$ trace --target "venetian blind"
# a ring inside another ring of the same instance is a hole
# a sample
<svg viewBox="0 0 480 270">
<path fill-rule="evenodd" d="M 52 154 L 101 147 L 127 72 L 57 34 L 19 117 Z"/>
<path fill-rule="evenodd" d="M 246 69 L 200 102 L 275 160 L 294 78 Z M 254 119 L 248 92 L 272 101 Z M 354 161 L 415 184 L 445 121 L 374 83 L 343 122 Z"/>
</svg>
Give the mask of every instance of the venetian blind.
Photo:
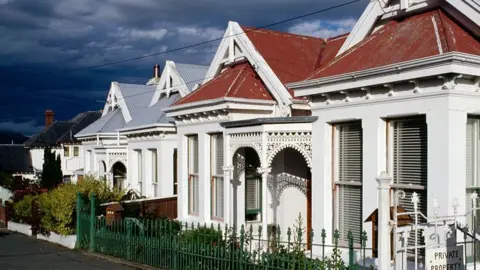
<svg viewBox="0 0 480 270">
<path fill-rule="evenodd" d="M 355 242 L 360 243 L 361 239 L 362 225 L 362 167 L 362 131 L 361 122 L 350 123 L 338 125 L 338 161 L 338 181 L 337 185 L 338 191 L 338 227 L 341 240 L 348 240 L 348 232 L 352 231 Z"/>
<path fill-rule="evenodd" d="M 198 155 L 199 155 L 198 150 L 198 137 L 196 136 L 191 136 L 190 138 L 189 136 L 189 141 L 190 163 L 191 161 L 190 168 L 190 173 L 198 173 L 198 169 L 199 167 L 198 162 L 199 164 Z"/>
<path fill-rule="evenodd" d="M 476 185 L 475 172 L 475 163 L 476 157 L 475 144 L 476 146 L 475 140 L 476 136 L 475 135 L 475 125 L 478 120 L 470 118 L 467 119 L 466 134 L 466 187 L 473 187 Z"/>
<path fill-rule="evenodd" d="M 253 210 L 258 209 L 260 208 L 259 203 L 259 179 L 258 179 L 254 177 L 250 177 L 250 178 L 246 180 L 246 192 L 245 196 L 246 204 L 246 209 L 249 210 Z"/>
<path fill-rule="evenodd" d="M 224 208 L 224 182 L 223 178 L 216 178 L 214 187 L 216 195 L 215 206 L 215 216 L 218 217 L 223 218 Z"/>
<path fill-rule="evenodd" d="M 425 116 L 420 117 L 414 117 L 392 121 L 393 129 L 393 177 L 394 185 L 398 185 L 395 190 L 402 189 L 406 195 L 404 199 L 399 200 L 400 206 L 404 207 L 407 212 L 414 212 L 413 204 L 411 200 L 414 191 L 419 195 L 420 201 L 417 210 L 427 216 L 427 206 L 428 202 L 427 193 L 427 146 L 427 126 Z M 409 246 L 416 244 L 413 232 L 409 238 Z M 420 245 L 424 243 L 423 238 L 419 232 L 417 238 Z M 420 254 L 424 254 L 424 250 L 420 249 Z M 419 222 L 424 222 L 420 217 Z M 412 219 L 416 218 L 412 215 Z"/>
<path fill-rule="evenodd" d="M 224 154 L 223 137 L 223 135 L 221 134 L 215 136 L 215 156 L 216 154 L 215 163 L 215 174 L 218 175 L 223 175 Z"/>
</svg>

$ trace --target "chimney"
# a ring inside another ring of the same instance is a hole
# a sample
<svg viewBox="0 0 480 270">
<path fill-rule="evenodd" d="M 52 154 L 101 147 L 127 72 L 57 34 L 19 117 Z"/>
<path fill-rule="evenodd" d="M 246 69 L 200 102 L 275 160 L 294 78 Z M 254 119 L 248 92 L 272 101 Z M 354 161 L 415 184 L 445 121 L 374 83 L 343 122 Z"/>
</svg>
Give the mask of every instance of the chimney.
<svg viewBox="0 0 480 270">
<path fill-rule="evenodd" d="M 160 67 L 157 63 L 154 67 L 153 79 L 154 78 L 156 79 L 160 77 Z"/>
<path fill-rule="evenodd" d="M 46 110 L 45 113 L 45 128 L 47 128 L 53 124 L 54 120 L 54 115 L 55 115 L 53 111 L 51 110 Z"/>
</svg>

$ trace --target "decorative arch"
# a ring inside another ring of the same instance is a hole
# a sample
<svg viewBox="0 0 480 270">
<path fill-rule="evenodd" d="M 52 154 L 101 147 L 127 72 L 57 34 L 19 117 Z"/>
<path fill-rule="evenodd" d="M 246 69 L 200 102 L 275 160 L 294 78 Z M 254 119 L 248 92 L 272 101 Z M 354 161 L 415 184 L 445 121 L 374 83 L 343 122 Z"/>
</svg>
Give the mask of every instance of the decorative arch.
<svg viewBox="0 0 480 270">
<path fill-rule="evenodd" d="M 261 163 L 262 163 L 262 157 L 263 153 L 262 144 L 262 133 L 258 132 L 254 132 L 250 133 L 244 133 L 234 134 L 230 135 L 230 147 L 229 160 L 233 159 L 234 155 L 238 150 L 242 148 L 249 147 L 255 150 L 258 156 Z"/>
<path fill-rule="evenodd" d="M 126 163 L 123 159 L 113 159 L 115 160 L 111 160 L 110 163 L 110 167 L 108 171 L 108 172 L 112 172 L 113 168 L 116 163 L 120 163 L 127 168 Z"/>
<path fill-rule="evenodd" d="M 299 152 L 304 158 L 309 168 L 312 168 L 312 160 L 311 137 L 311 132 L 273 132 L 268 134 L 267 141 L 267 157 L 266 161 L 268 167 L 270 167 L 276 155 L 286 148 L 290 148 L 295 150 Z"/>
<path fill-rule="evenodd" d="M 272 150 L 268 150 L 267 161 L 267 167 L 271 167 L 273 161 L 277 154 L 284 150 L 288 148 L 293 149 L 299 152 L 304 158 L 306 162 L 308 167 L 310 168 L 312 167 L 311 156 L 305 150 L 305 149 L 295 144 L 280 144 L 282 145 L 278 146 Z"/>
</svg>

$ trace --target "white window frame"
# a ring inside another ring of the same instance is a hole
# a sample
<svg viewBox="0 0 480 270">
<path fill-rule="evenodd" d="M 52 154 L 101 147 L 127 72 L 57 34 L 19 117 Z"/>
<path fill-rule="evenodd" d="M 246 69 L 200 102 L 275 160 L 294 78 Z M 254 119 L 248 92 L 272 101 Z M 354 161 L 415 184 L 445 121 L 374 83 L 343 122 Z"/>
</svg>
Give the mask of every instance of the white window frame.
<svg viewBox="0 0 480 270">
<path fill-rule="evenodd" d="M 480 189 L 480 168 L 479 164 L 480 156 L 480 116 L 469 115 L 467 118 L 466 129 L 465 148 L 466 146 L 466 188 L 465 197 L 467 216 L 467 225 L 471 228 L 473 228 L 473 219 L 476 218 L 476 225 L 480 224 L 480 217 L 478 211 L 475 216 L 471 211 L 473 207 L 471 197 L 470 197 L 472 193 L 477 192 L 478 193 Z M 468 262 L 473 262 L 473 258 L 474 248 L 473 244 L 469 244 L 466 248 L 466 253 L 467 258 L 464 259 Z M 468 139 L 468 129 L 469 125 L 473 126 L 471 132 L 473 133 L 471 145 L 469 145 Z M 474 183 L 469 183 L 469 173 L 472 174 L 472 182 Z M 469 147 L 471 147 L 471 153 L 471 157 L 469 157 Z M 469 162 L 471 162 L 471 166 L 467 166 Z M 477 257 L 477 263 L 479 260 Z M 473 160 L 468 160 L 471 158 Z M 478 245 L 477 248 L 478 251 Z"/>
<path fill-rule="evenodd" d="M 156 197 L 158 196 L 158 189 L 157 191 L 158 185 L 158 152 L 156 148 L 151 148 L 150 150 L 149 148 L 150 158 L 151 174 L 152 184 L 154 192 L 153 196 Z"/>
<path fill-rule="evenodd" d="M 74 146 L 73 149 L 73 155 L 74 157 L 78 157 L 79 155 L 79 146 Z"/>
<path fill-rule="evenodd" d="M 195 216 L 199 216 L 199 184 L 200 186 L 199 179 L 199 166 L 198 168 L 199 162 L 199 154 L 198 150 L 199 146 L 199 140 L 198 135 L 191 135 L 187 136 L 188 146 L 188 198 L 189 214 Z M 196 148 L 195 150 L 192 144 L 196 141 Z M 196 166 L 193 164 L 196 163 Z M 194 188 L 197 187 L 197 189 Z"/>
<path fill-rule="evenodd" d="M 64 146 L 63 149 L 63 153 L 64 157 L 70 157 L 70 151 L 71 153 L 70 148 L 70 146 Z"/>
<path fill-rule="evenodd" d="M 425 115 L 414 115 L 400 118 L 387 119 L 386 131 L 387 137 L 387 172 L 393 179 L 393 183 L 391 187 L 391 204 L 393 205 L 395 198 L 395 191 L 402 190 L 406 193 L 405 201 L 411 201 L 411 195 L 414 191 L 420 196 L 420 203 L 418 209 L 422 214 L 426 216 L 428 215 L 427 210 L 428 198 L 426 198 L 428 181 L 428 128 Z M 397 183 L 397 173 L 394 168 L 395 157 L 394 140 L 395 124 L 402 121 L 413 120 L 417 118 L 423 118 L 425 122 L 426 134 L 427 140 L 426 144 L 427 150 L 427 162 L 426 166 L 427 174 L 427 179 L 425 179 L 425 185 L 411 184 Z M 409 238 L 409 245 L 414 245 L 414 235 L 412 232 Z M 419 246 L 423 244 L 423 239 L 419 233 L 418 242 Z M 423 256 L 424 250 L 420 249 L 421 254 L 419 255 Z M 407 213 L 410 209 L 406 209 Z M 412 250 L 408 252 L 414 252 Z"/>
<path fill-rule="evenodd" d="M 221 187 L 224 187 L 224 182 L 223 168 L 218 168 L 217 167 L 217 162 L 219 157 L 217 155 L 217 142 L 220 137 L 223 145 L 223 133 L 210 134 L 211 141 L 210 142 L 210 153 L 211 175 L 211 216 L 213 220 L 223 221 L 224 219 L 225 204 L 224 199 L 224 188 L 222 188 L 221 193 L 221 199 L 219 194 L 217 194 L 218 189 L 217 187 L 221 180 Z M 217 212 L 217 203 L 219 199 L 223 201 L 223 211 Z M 224 158 L 223 151 L 224 147 L 222 144 L 222 167 L 224 163 Z"/>
<path fill-rule="evenodd" d="M 361 236 L 363 225 L 363 214 L 362 216 L 363 201 L 363 132 L 361 119 L 357 121 L 352 122 L 332 123 L 333 135 L 333 149 L 332 153 L 333 169 L 334 199 L 334 228 L 339 230 L 340 236 L 339 240 L 342 245 L 348 244 L 348 231 L 344 232 L 341 230 L 340 221 L 340 217 L 343 213 L 344 210 L 342 202 L 340 200 L 340 195 L 342 187 L 348 188 L 348 187 L 352 188 L 357 187 L 360 189 L 360 217 L 358 226 L 359 230 L 354 238 L 354 244 L 361 244 Z M 362 154 L 360 163 L 361 169 L 361 173 L 359 181 L 343 181 L 341 175 L 342 171 L 340 159 L 340 146 L 341 142 L 340 133 L 342 132 L 342 128 L 350 125 L 360 125 L 361 149 Z"/>
<path fill-rule="evenodd" d="M 136 154 L 135 156 L 136 160 L 136 173 L 139 192 L 141 195 L 145 195 L 143 193 L 143 154 L 142 149 L 136 149 L 134 150 Z"/>
</svg>

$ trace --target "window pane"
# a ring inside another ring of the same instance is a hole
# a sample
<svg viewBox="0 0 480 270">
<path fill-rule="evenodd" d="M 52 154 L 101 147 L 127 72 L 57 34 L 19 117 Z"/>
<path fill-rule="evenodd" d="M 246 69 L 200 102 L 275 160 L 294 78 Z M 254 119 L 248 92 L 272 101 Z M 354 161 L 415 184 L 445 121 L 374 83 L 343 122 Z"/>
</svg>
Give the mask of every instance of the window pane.
<svg viewBox="0 0 480 270">
<path fill-rule="evenodd" d="M 74 155 L 75 157 L 79 156 L 79 148 L 80 147 L 76 146 L 74 148 Z"/>
<path fill-rule="evenodd" d="M 67 146 L 65 147 L 64 148 L 64 156 L 69 156 L 70 155 L 69 152 L 70 148 Z"/>
<path fill-rule="evenodd" d="M 189 169 L 190 173 L 198 173 L 198 137 L 196 136 L 190 136 L 189 139 Z"/>
<path fill-rule="evenodd" d="M 152 149 L 151 151 L 152 159 L 152 181 L 153 183 L 157 183 L 158 181 L 158 160 L 157 151 L 156 149 Z"/>
<path fill-rule="evenodd" d="M 338 132 L 338 164 L 336 168 L 338 176 L 337 182 L 341 183 L 354 183 L 361 184 L 363 176 L 363 146 L 362 142 L 363 138 L 361 121 L 335 125 Z M 348 232 L 352 231 L 355 243 L 361 243 L 361 236 L 363 224 L 362 213 L 362 186 L 354 185 L 349 185 L 337 184 L 337 205 L 336 209 L 337 213 L 336 221 L 340 235 L 340 240 L 348 241 Z"/>
<path fill-rule="evenodd" d="M 401 188 L 406 194 L 406 198 L 399 200 L 399 205 L 403 207 L 407 212 L 413 211 L 413 204 L 411 200 L 413 192 L 416 192 L 420 198 L 419 211 L 427 216 L 427 204 L 428 200 L 427 195 L 427 126 L 425 116 L 413 117 L 393 121 L 393 176 L 394 184 L 413 185 L 419 186 L 424 189 L 409 189 Z M 414 233 L 412 233 L 408 243 L 410 247 L 415 244 Z M 421 245 L 424 243 L 423 238 L 419 235 L 417 243 Z M 418 250 L 422 256 L 424 253 L 424 249 Z M 418 222 L 425 222 L 421 218 Z M 416 217 L 411 216 L 412 220 Z"/>
<path fill-rule="evenodd" d="M 476 168 L 475 163 L 477 157 L 475 149 L 476 144 L 475 140 L 477 136 L 475 136 L 475 125 L 478 120 L 470 118 L 469 117 L 467 121 L 466 132 L 466 186 L 471 187 L 476 185 L 477 181 L 475 181 L 475 172 Z"/>
</svg>

